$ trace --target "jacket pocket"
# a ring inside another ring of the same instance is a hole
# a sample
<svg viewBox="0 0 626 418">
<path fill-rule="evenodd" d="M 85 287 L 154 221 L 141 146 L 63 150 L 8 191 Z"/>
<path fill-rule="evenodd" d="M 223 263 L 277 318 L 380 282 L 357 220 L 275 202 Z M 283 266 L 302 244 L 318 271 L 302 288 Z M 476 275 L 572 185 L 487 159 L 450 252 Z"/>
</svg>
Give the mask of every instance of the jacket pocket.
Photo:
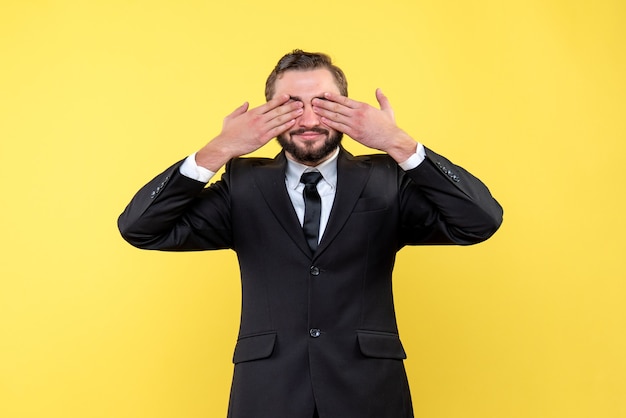
<svg viewBox="0 0 626 418">
<path fill-rule="evenodd" d="M 353 209 L 353 213 L 356 212 L 366 212 L 384 210 L 388 208 L 387 203 L 384 198 L 376 197 L 369 198 L 362 198 L 358 199 Z"/>
<path fill-rule="evenodd" d="M 261 359 L 270 357 L 272 354 L 274 349 L 276 338 L 276 332 L 269 332 L 267 333 L 250 335 L 239 338 L 236 344 L 233 357 L 233 363 L 237 364 L 237 363 Z"/>
<path fill-rule="evenodd" d="M 365 356 L 373 358 L 397 359 L 402 360 L 407 358 L 407 357 L 399 337 L 396 333 L 391 333 L 359 330 L 361 331 L 357 331 L 357 337 L 361 353 Z"/>
</svg>

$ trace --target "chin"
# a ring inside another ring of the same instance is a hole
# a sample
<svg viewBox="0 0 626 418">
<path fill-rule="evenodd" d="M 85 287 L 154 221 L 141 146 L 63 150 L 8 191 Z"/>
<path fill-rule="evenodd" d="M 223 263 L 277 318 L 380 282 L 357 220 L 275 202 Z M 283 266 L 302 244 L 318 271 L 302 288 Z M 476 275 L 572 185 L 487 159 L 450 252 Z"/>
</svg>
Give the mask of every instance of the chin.
<svg viewBox="0 0 626 418">
<path fill-rule="evenodd" d="M 300 145 L 295 143 L 289 134 L 283 134 L 277 137 L 277 140 L 285 152 L 287 152 L 298 162 L 309 165 L 314 165 L 323 160 L 335 151 L 336 148 L 340 145 L 343 135 L 341 132 L 333 132 L 325 139 L 323 143 L 319 145 L 315 144 L 310 144 Z"/>
</svg>

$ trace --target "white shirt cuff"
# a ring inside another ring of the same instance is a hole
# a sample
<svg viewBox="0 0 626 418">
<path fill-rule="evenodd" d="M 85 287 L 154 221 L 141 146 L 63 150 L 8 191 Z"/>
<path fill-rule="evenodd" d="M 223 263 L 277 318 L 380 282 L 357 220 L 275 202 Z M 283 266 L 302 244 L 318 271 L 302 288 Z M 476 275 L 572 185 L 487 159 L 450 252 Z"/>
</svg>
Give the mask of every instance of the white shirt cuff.
<svg viewBox="0 0 626 418">
<path fill-rule="evenodd" d="M 179 170 L 181 174 L 192 179 L 206 183 L 215 175 L 215 173 L 203 167 L 197 165 L 195 159 L 196 152 L 187 157 L 184 161 Z"/>
<path fill-rule="evenodd" d="M 398 165 L 405 171 L 413 169 L 420 165 L 426 157 L 425 148 L 421 143 L 418 143 L 415 154 L 411 155 L 407 160 Z"/>
</svg>

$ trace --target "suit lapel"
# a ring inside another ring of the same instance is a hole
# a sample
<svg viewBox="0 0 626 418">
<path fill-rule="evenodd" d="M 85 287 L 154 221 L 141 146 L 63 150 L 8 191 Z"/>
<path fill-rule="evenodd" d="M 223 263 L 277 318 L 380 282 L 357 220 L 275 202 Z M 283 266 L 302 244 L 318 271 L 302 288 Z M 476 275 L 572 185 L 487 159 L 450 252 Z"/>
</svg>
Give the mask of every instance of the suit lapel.
<svg viewBox="0 0 626 418">
<path fill-rule="evenodd" d="M 333 205 L 325 231 L 315 255 L 321 254 L 329 245 L 340 231 L 350 215 L 370 175 L 371 165 L 369 160 L 356 159 L 349 153 L 342 148 L 339 154 L 337 162 L 337 189 Z M 253 173 L 256 182 L 268 206 L 278 221 L 297 246 L 308 256 L 312 256 L 296 214 L 286 189 L 285 180 L 286 158 L 283 151 L 275 159 L 257 166 Z"/>
<path fill-rule="evenodd" d="M 302 228 L 299 222 L 285 185 L 285 171 L 287 162 L 283 151 L 276 158 L 266 163 L 258 165 L 253 172 L 256 183 L 264 198 L 266 203 L 282 227 L 296 244 L 307 256 L 311 256 L 311 251 L 306 242 Z"/>
<path fill-rule="evenodd" d="M 349 153 L 342 148 L 339 154 L 337 162 L 337 189 L 333 205 L 327 225 L 316 253 L 316 256 L 322 253 L 330 244 L 340 231 L 351 214 L 358 199 L 369 178 L 371 167 L 370 161 L 361 159 L 357 160 Z"/>
</svg>

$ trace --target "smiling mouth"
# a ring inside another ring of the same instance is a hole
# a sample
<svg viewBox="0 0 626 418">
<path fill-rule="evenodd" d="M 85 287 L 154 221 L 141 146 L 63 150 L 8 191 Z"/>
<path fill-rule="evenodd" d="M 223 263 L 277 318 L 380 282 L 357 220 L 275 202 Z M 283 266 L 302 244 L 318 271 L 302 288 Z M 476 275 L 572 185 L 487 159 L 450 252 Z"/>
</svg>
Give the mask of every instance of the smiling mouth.
<svg viewBox="0 0 626 418">
<path fill-rule="evenodd" d="M 316 138 L 323 134 L 312 132 L 309 132 L 305 133 L 296 135 L 298 136 L 305 139 Z"/>
<path fill-rule="evenodd" d="M 297 130 L 290 132 L 291 137 L 292 136 L 298 136 L 305 139 L 312 139 L 317 137 L 321 135 L 328 135 L 329 133 L 327 130 L 323 129 L 317 129 L 313 128 L 315 129 L 301 130 Z"/>
</svg>

